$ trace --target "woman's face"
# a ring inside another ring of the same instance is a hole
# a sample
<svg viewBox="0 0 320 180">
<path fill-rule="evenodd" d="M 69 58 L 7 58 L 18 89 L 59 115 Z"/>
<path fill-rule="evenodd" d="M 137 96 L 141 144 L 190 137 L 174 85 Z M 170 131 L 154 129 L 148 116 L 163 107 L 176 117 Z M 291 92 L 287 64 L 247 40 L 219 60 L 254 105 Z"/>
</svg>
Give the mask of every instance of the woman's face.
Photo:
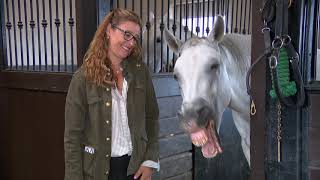
<svg viewBox="0 0 320 180">
<path fill-rule="evenodd" d="M 135 23 L 130 21 L 126 21 L 119 24 L 113 24 L 109 25 L 107 32 L 109 36 L 109 52 L 108 54 L 111 61 L 119 60 L 121 61 L 130 55 L 136 44 L 140 34 L 140 27 L 139 25 Z"/>
</svg>

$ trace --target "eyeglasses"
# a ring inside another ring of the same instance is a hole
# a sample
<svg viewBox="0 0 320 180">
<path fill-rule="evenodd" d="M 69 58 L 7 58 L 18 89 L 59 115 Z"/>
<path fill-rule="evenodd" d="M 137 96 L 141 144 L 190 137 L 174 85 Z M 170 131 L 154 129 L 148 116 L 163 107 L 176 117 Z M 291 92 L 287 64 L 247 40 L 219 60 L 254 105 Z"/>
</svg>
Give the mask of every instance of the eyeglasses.
<svg viewBox="0 0 320 180">
<path fill-rule="evenodd" d="M 120 31 L 125 35 L 123 36 L 126 41 L 129 41 L 133 39 L 136 41 L 134 42 L 138 42 L 139 37 L 137 34 L 136 36 L 134 35 L 130 32 L 122 29 L 118 27 L 114 24 L 111 25 L 111 26 L 116 29 Z"/>
</svg>

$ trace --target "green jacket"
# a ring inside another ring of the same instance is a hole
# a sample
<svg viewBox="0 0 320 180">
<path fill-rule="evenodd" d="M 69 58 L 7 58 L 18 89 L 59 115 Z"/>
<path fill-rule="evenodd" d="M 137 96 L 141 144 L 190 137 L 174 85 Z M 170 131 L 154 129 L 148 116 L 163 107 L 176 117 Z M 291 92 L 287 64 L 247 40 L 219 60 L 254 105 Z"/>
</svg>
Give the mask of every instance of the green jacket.
<svg viewBox="0 0 320 180">
<path fill-rule="evenodd" d="M 111 126 L 111 111 L 112 105 L 111 86 L 102 87 L 87 81 L 84 76 L 84 71 L 81 67 L 74 75 L 71 81 L 66 101 L 65 112 L 65 132 L 64 136 L 65 156 L 65 180 L 108 180 L 109 165 L 111 150 Z M 159 128 L 158 121 L 159 110 L 150 74 L 147 67 L 143 62 L 133 59 L 125 59 L 122 64 L 124 70 L 124 74 L 129 86 L 127 97 L 127 106 L 128 122 L 130 130 L 133 149 L 127 173 L 128 175 L 134 174 L 145 160 L 151 160 L 157 162 L 159 158 L 158 135 Z M 91 151 L 85 151 L 85 147 L 90 147 Z"/>
</svg>

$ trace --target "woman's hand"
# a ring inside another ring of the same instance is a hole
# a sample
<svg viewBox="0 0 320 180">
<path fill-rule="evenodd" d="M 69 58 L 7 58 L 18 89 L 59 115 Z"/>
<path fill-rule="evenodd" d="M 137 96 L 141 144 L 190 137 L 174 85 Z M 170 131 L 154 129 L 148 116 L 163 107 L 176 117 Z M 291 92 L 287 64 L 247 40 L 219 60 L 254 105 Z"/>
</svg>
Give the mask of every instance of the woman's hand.
<svg viewBox="0 0 320 180">
<path fill-rule="evenodd" d="M 151 167 L 141 166 L 140 167 L 136 173 L 135 172 L 134 179 L 138 179 L 140 176 L 140 180 L 151 180 L 152 172 L 153 174 L 153 169 Z"/>
</svg>

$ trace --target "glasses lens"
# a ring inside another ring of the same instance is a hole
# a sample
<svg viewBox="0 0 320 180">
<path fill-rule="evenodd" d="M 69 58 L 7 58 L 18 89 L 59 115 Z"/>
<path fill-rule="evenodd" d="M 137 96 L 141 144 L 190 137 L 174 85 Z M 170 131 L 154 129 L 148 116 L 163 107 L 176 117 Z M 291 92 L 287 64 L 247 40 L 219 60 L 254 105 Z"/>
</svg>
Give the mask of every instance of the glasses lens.
<svg viewBox="0 0 320 180">
<path fill-rule="evenodd" d="M 128 32 L 124 32 L 124 39 L 128 41 L 132 39 L 133 37 L 133 35 L 132 34 Z"/>
</svg>

